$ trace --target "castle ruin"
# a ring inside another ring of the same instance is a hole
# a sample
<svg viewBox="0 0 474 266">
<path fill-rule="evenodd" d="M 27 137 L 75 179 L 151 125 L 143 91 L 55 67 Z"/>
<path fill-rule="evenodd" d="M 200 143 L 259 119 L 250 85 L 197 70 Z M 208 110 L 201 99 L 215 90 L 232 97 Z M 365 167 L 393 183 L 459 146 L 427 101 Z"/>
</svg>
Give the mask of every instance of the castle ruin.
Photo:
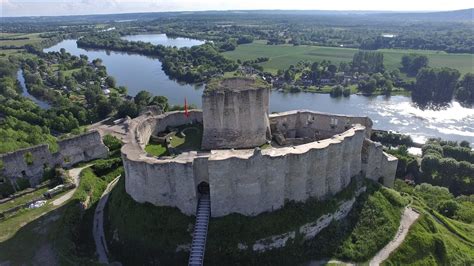
<svg viewBox="0 0 474 266">
<path fill-rule="evenodd" d="M 197 203 L 205 186 L 211 202 L 211 216 L 216 217 L 234 213 L 252 216 L 281 208 L 286 201 L 304 201 L 310 198 L 324 199 L 339 192 L 349 184 L 352 177 L 361 175 L 389 186 L 393 185 L 397 164 L 396 158 L 383 152 L 381 144 L 369 140 L 373 122 L 369 118 L 330 114 L 299 110 L 268 115 L 269 89 L 263 82 L 248 78 L 232 78 L 214 81 L 207 86 L 203 96 L 203 111 L 193 109 L 186 115 L 179 111 L 160 114 L 149 112 L 129 121 L 128 130 L 121 152 L 125 170 L 125 185 L 127 193 L 138 202 L 148 202 L 158 206 L 175 206 L 187 215 L 195 215 Z M 171 156 L 152 156 L 144 150 L 150 139 L 169 129 L 189 124 L 203 124 L 202 149 L 187 151 Z"/>
</svg>

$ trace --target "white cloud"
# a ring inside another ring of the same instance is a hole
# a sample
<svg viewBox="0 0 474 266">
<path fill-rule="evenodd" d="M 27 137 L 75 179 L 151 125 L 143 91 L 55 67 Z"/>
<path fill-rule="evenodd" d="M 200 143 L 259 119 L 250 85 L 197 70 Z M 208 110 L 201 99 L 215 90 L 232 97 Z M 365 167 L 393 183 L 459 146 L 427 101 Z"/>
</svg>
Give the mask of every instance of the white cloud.
<svg viewBox="0 0 474 266">
<path fill-rule="evenodd" d="M 302 10 L 306 9 L 321 10 L 410 10 L 421 10 L 425 11 L 432 10 L 451 10 L 469 8 L 473 6 L 471 0 L 441 0 L 421 1 L 406 0 L 388 1 L 358 0 L 360 1 L 348 0 L 331 1 L 323 0 L 247 0 L 232 1 L 214 0 L 100 0 L 13 0 L 0 0 L 1 7 L 0 8 L 2 16 L 58 15 L 96 14 L 115 13 L 146 12 L 175 11 L 214 10 L 277 9 L 295 9 Z"/>
</svg>

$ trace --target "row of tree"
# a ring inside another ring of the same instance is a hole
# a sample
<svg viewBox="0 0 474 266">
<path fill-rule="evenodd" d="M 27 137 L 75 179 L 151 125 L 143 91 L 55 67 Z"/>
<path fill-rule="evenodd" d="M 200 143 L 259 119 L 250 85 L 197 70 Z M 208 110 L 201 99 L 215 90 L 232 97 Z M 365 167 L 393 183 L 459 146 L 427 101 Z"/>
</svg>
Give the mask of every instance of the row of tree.
<svg viewBox="0 0 474 266">
<path fill-rule="evenodd" d="M 90 34 L 85 36 L 77 41 L 78 46 L 89 48 L 96 48 L 137 53 L 145 55 L 158 57 L 162 62 L 162 67 L 166 74 L 172 78 L 189 83 L 203 82 L 215 76 L 220 75 L 227 71 L 232 71 L 236 70 L 238 66 L 234 61 L 227 59 L 219 53 L 220 49 L 224 49 L 210 42 L 205 44 L 188 48 L 167 47 L 160 45 L 154 45 L 149 43 L 128 41 L 120 39 L 120 34 L 116 32 L 102 33 L 98 34 Z"/>
<path fill-rule="evenodd" d="M 455 97 L 459 101 L 470 105 L 474 103 L 474 74 L 470 73 L 466 74 L 460 81 L 459 79 L 461 75 L 458 70 L 447 68 L 431 68 L 427 67 L 421 69 L 416 76 L 416 82 L 412 92 L 412 97 L 416 102 L 423 103 L 433 103 L 437 104 L 448 103 Z"/>
</svg>

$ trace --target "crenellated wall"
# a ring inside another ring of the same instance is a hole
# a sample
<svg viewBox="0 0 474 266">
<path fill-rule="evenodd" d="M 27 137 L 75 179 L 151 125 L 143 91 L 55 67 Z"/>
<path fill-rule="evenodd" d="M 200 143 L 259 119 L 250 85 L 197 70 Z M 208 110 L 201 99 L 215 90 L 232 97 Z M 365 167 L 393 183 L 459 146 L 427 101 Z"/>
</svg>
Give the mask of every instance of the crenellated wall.
<svg viewBox="0 0 474 266">
<path fill-rule="evenodd" d="M 65 167 L 69 167 L 79 162 L 85 161 L 89 161 L 94 159 L 106 157 L 108 152 L 107 148 L 103 143 L 99 133 L 95 130 L 81 135 L 58 141 L 57 143 L 59 147 L 58 152 L 54 153 L 49 152 L 48 145 L 41 145 L 23 149 L 13 152 L 0 155 L 0 159 L 3 163 L 3 168 L 1 174 L 13 181 L 18 178 L 28 179 L 32 186 L 37 185 L 42 179 L 45 168 L 58 166 Z M 28 163 L 25 157 L 31 157 L 31 164 Z"/>
<path fill-rule="evenodd" d="M 340 116 L 304 111 L 275 114 L 270 117 L 270 121 L 277 125 L 284 126 L 288 129 L 302 127 L 331 132 L 332 137 L 299 145 L 284 147 L 274 147 L 265 149 L 215 150 L 208 152 L 187 152 L 174 157 L 163 157 L 157 158 L 147 154 L 143 149 L 150 136 L 164 130 L 169 126 L 175 126 L 202 121 L 202 111 L 192 110 L 189 117 L 185 117 L 183 112 L 175 112 L 159 115 L 147 114 L 130 121 L 129 130 L 122 152 L 126 175 L 126 190 L 137 202 L 149 202 L 158 206 L 173 206 L 178 208 L 184 213 L 190 215 L 195 213 L 198 196 L 197 187 L 200 182 L 206 182 L 210 185 L 211 207 L 211 215 L 215 217 L 235 213 L 247 215 L 256 215 L 263 212 L 275 210 L 282 207 L 286 200 L 303 201 L 311 197 L 324 198 L 339 192 L 350 183 L 351 178 L 365 171 L 371 179 L 378 180 L 380 176 L 384 176 L 384 184 L 388 185 L 392 184 L 396 166 L 396 159 L 388 158 L 378 146 L 366 140 L 367 132 L 372 124 L 369 118 Z M 345 123 L 331 126 L 331 118 L 336 118 Z M 305 125 L 306 121 L 314 121 Z M 347 120 L 351 125 L 347 128 Z"/>
</svg>

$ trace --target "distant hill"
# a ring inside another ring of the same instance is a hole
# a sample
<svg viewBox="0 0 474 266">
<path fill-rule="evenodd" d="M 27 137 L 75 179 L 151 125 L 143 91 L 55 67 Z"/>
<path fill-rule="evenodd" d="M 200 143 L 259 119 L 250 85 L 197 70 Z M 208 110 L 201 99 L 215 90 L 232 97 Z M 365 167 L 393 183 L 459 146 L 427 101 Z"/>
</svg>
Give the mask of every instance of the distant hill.
<svg viewBox="0 0 474 266">
<path fill-rule="evenodd" d="M 257 14 L 269 16 L 276 15 L 283 15 L 287 17 L 298 16 L 311 16 L 323 18 L 326 17 L 340 17 L 356 19 L 394 20 L 427 21 L 469 21 L 474 22 L 474 8 L 461 10 L 436 12 L 404 12 L 382 11 L 355 11 L 347 10 L 343 11 L 329 10 L 241 10 L 219 11 L 195 11 L 173 12 L 128 13 L 122 14 L 86 15 L 64 16 L 51 16 L 29 17 L 2 17 L 2 23 L 11 23 L 34 22 L 52 23 L 56 22 L 67 23 L 96 22 L 117 22 L 135 20 L 151 20 L 161 18 L 195 16 L 207 16 L 211 17 L 216 16 L 251 16 L 253 19 Z"/>
<path fill-rule="evenodd" d="M 474 7 L 469 9 L 451 11 L 431 12 L 404 12 L 402 13 L 398 12 L 396 13 L 372 14 L 372 16 L 379 16 L 383 15 L 384 18 L 389 19 L 396 19 L 426 21 L 467 21 L 474 22 Z"/>
</svg>

